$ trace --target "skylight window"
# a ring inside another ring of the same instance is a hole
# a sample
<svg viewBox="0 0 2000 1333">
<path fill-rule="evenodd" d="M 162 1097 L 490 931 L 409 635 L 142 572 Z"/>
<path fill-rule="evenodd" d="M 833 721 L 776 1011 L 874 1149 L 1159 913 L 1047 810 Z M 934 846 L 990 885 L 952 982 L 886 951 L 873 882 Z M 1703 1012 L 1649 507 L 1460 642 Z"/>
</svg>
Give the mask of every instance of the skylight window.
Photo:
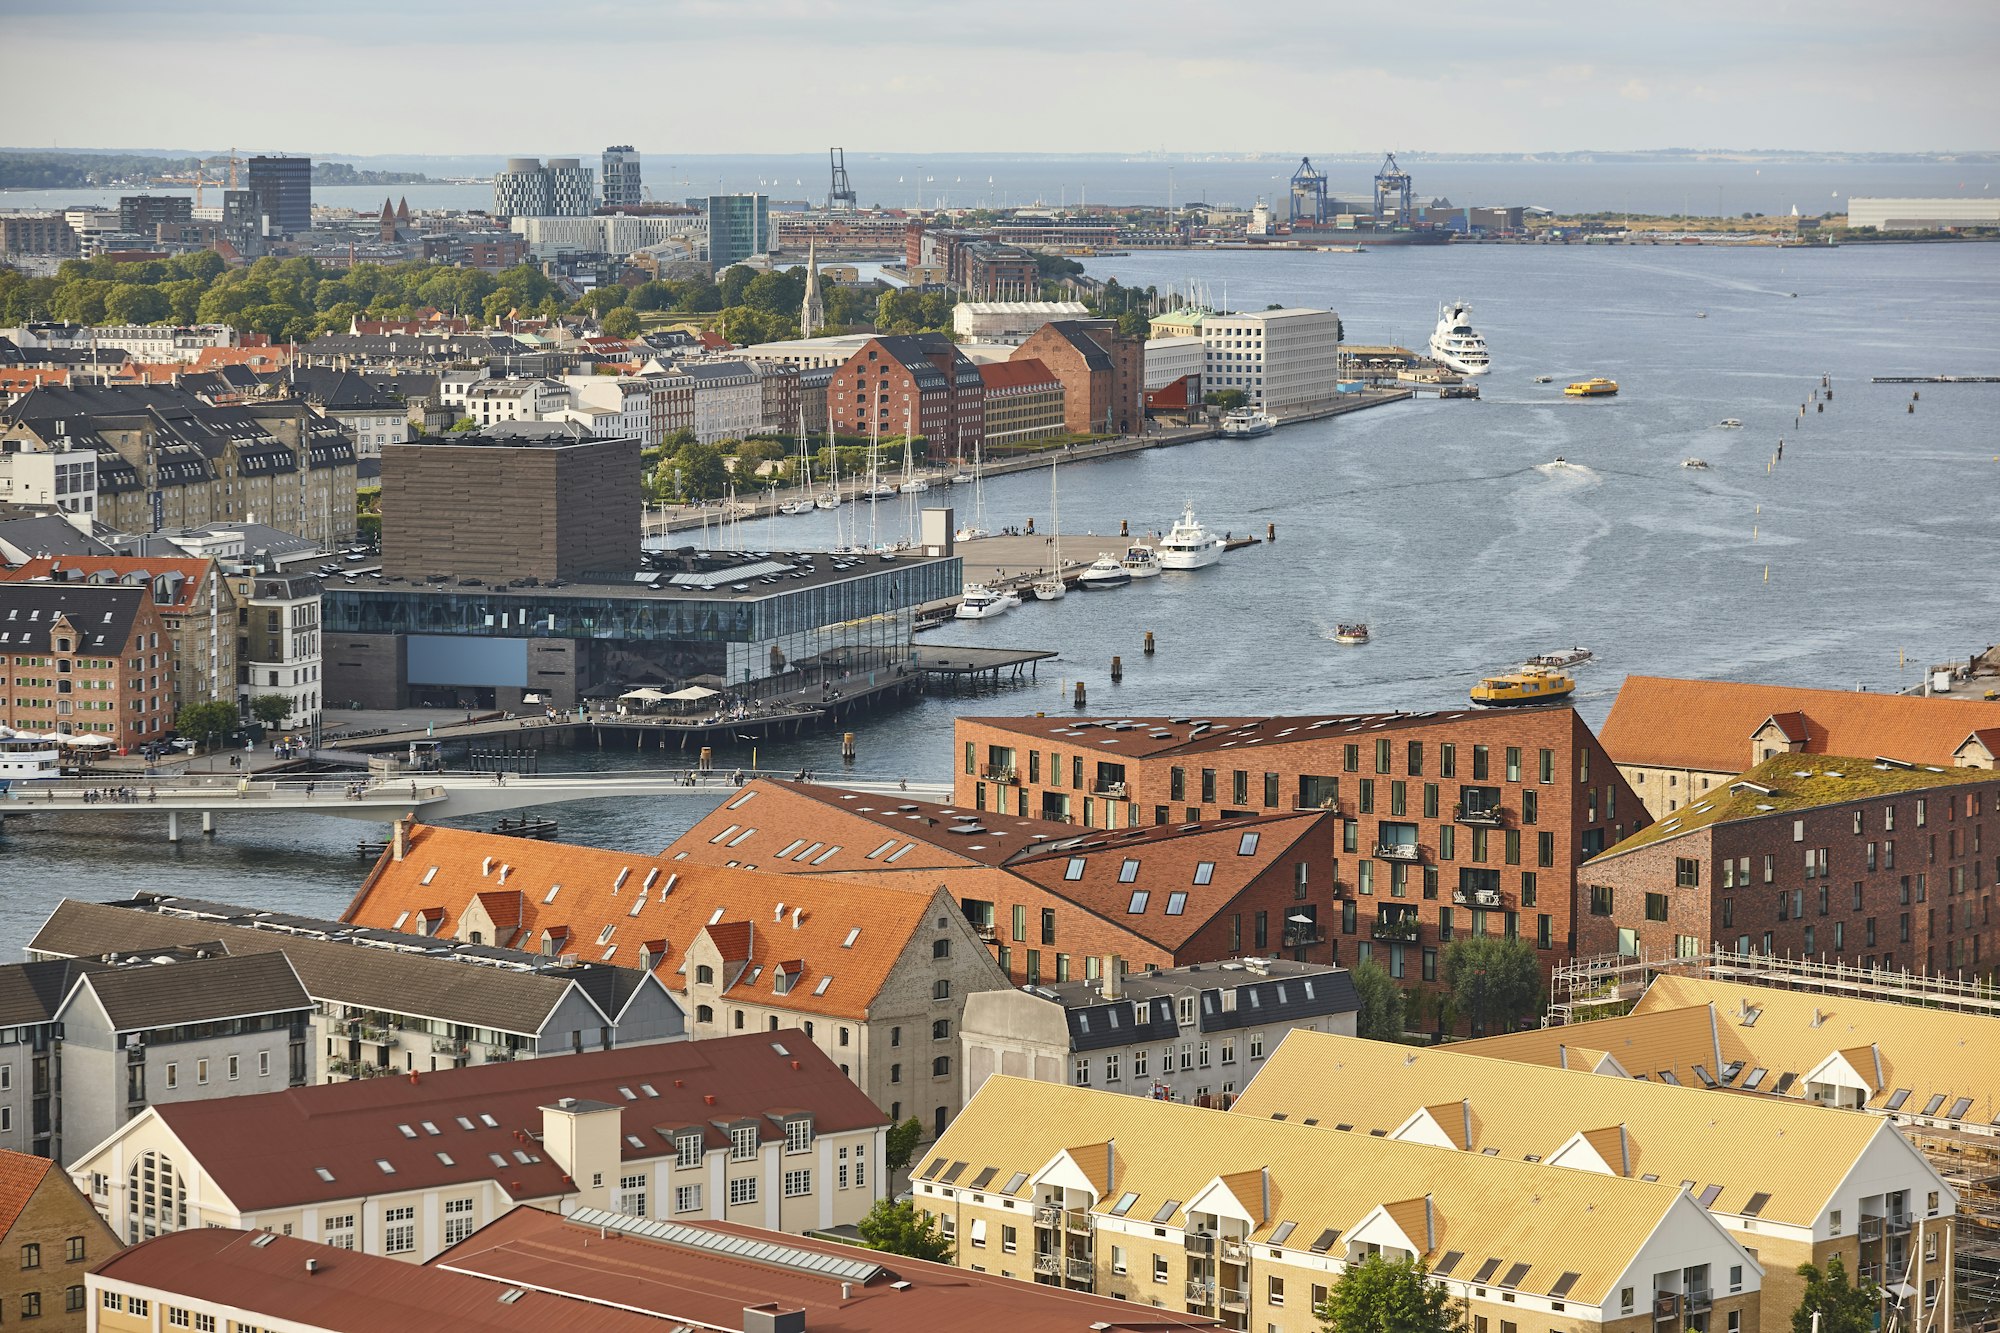
<svg viewBox="0 0 2000 1333">
<path fill-rule="evenodd" d="M 552 883 L 542 901 L 544 905 L 550 904 L 554 902 L 561 888 L 560 882 Z"/>
<path fill-rule="evenodd" d="M 505 1156 L 498 1152 L 493 1152 L 488 1155 L 492 1165 L 503 1168 L 507 1167 L 509 1164 Z"/>
<path fill-rule="evenodd" d="M 817 866 L 824 863 L 837 854 L 842 850 L 839 844 L 829 846 L 811 860 L 810 864 Z"/>
<path fill-rule="evenodd" d="M 1131 883 L 1135 882 L 1141 863 L 1136 859 L 1128 859 L 1122 862 L 1119 874 L 1119 883 Z"/>
<path fill-rule="evenodd" d="M 434 1122 L 426 1120 L 421 1122 L 421 1126 L 426 1133 L 434 1136 L 439 1135 L 441 1131 Z"/>
<path fill-rule="evenodd" d="M 1128 905 L 1128 913 L 1135 914 L 1141 914 L 1145 912 L 1149 899 L 1149 892 L 1145 890 L 1134 890 L 1131 895 Z"/>
<path fill-rule="evenodd" d="M 481 1124 L 488 1128 L 499 1128 L 499 1122 L 490 1113 L 481 1113 L 478 1118 Z"/>
<path fill-rule="evenodd" d="M 807 839 L 796 839 L 789 843 L 776 854 L 780 858 L 786 858 L 806 844 Z"/>
<path fill-rule="evenodd" d="M 602 945 L 609 942 L 616 928 L 614 924 L 606 924 L 601 930 L 596 942 L 597 944 Z"/>
<path fill-rule="evenodd" d="M 335 1179 L 334 1174 L 328 1169 L 324 1167 L 315 1167 L 315 1173 L 322 1181 L 332 1183 Z"/>
<path fill-rule="evenodd" d="M 843 941 L 842 946 L 843 949 L 851 949 L 855 944 L 861 932 L 861 928 L 857 926 L 850 929 Z"/>
<path fill-rule="evenodd" d="M 474 1124 L 468 1117 L 460 1116 L 455 1119 L 457 1123 L 463 1130 L 470 1131 L 475 1128 Z"/>
<path fill-rule="evenodd" d="M 1082 879 L 1086 864 L 1086 858 L 1079 856 L 1069 858 L 1065 868 L 1064 877 L 1065 881 L 1076 881 Z"/>
<path fill-rule="evenodd" d="M 1206 885 L 1211 883 L 1214 870 L 1214 862 L 1203 861 L 1198 863 L 1195 868 L 1193 879 L 1194 885 Z"/>
<path fill-rule="evenodd" d="M 712 926 L 720 922 L 725 914 L 726 908 L 718 906 L 711 915 L 708 924 Z"/>
<path fill-rule="evenodd" d="M 710 844 L 718 844 L 722 843 L 740 830 L 741 826 L 736 824 L 731 824 L 710 839 Z"/>
<path fill-rule="evenodd" d="M 824 995 L 827 991 L 832 980 L 831 975 L 824 975 L 818 981 L 814 989 L 813 994 L 817 996 Z"/>
<path fill-rule="evenodd" d="M 421 885 L 429 885 L 434 879 L 438 872 L 439 867 L 434 865 L 429 867 L 420 880 Z"/>
<path fill-rule="evenodd" d="M 414 1139 L 418 1137 L 417 1131 L 409 1124 L 405 1123 L 397 1125 L 400 1132 L 406 1139 Z"/>
<path fill-rule="evenodd" d="M 896 845 L 896 839 L 891 838 L 866 855 L 866 859 L 877 859 L 890 849 Z"/>
<path fill-rule="evenodd" d="M 385 1159 L 377 1159 L 375 1163 L 382 1173 L 386 1175 L 391 1175 L 396 1174 L 396 1170 L 392 1163 Z"/>
<path fill-rule="evenodd" d="M 455 1166 L 455 1160 L 447 1153 L 439 1150 L 435 1155 L 440 1163 L 448 1167 Z"/>
<path fill-rule="evenodd" d="M 1183 891 L 1174 891 L 1170 893 L 1165 911 L 1167 915 L 1183 915 L 1188 895 Z"/>
<path fill-rule="evenodd" d="M 756 834 L 757 828 L 751 827 L 744 830 L 728 841 L 727 846 L 734 848 Z"/>
<path fill-rule="evenodd" d="M 624 1086 L 620 1086 L 618 1090 L 626 1100 L 631 1101 L 637 1100 L 637 1095 L 632 1088 Z"/>
<path fill-rule="evenodd" d="M 1254 831 L 1242 833 L 1237 853 L 1240 856 L 1250 856 L 1256 853 L 1260 839 L 1260 834 Z"/>
<path fill-rule="evenodd" d="M 887 863 L 894 863 L 900 860 L 916 847 L 914 841 L 906 844 L 886 858 Z"/>
<path fill-rule="evenodd" d="M 525 1165 L 532 1164 L 533 1160 L 532 1156 L 523 1149 L 515 1149 L 513 1155 L 515 1160 L 518 1164 Z"/>
</svg>

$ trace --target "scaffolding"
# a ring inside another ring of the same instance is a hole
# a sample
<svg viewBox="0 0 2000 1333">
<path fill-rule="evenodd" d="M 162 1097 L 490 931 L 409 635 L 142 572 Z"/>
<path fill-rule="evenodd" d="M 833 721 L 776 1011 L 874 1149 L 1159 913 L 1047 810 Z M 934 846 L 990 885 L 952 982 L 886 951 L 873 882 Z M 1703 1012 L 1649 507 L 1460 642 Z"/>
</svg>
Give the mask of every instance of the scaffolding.
<svg viewBox="0 0 2000 1333">
<path fill-rule="evenodd" d="M 1733 950 L 1717 945 L 1708 952 L 1691 955 L 1606 955 L 1557 964 L 1552 970 L 1546 1026 L 1559 1026 L 1623 1012 L 1658 975 L 1675 974 L 1757 986 L 1913 1006 L 2000 1019 L 2000 986 L 1963 976 L 1916 973 Z M 2000 1333 L 2000 1138 L 1941 1126 L 1899 1122 L 1899 1128 L 1958 1195 L 1953 1242 L 1953 1333 Z"/>
</svg>

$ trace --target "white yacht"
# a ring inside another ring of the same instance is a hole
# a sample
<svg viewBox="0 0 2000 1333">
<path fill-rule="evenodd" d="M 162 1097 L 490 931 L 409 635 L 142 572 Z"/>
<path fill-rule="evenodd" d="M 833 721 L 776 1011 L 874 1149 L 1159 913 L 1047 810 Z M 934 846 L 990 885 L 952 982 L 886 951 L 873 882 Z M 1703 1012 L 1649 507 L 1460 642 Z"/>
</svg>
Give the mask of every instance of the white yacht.
<svg viewBox="0 0 2000 1333">
<path fill-rule="evenodd" d="M 962 600 L 955 612 L 955 618 L 971 620 L 995 618 L 1020 605 L 1022 600 L 1012 591 L 997 591 L 982 584 L 966 584 L 964 590 Z"/>
<path fill-rule="evenodd" d="M 1078 586 L 1085 591 L 1115 589 L 1129 585 L 1132 580 L 1132 572 L 1118 557 L 1102 553 L 1079 577 Z"/>
<path fill-rule="evenodd" d="M 778 507 L 778 513 L 785 515 L 798 515 L 810 512 L 814 506 L 812 501 L 807 498 L 781 503 Z"/>
<path fill-rule="evenodd" d="M 1158 557 L 1162 569 L 1189 570 L 1203 568 L 1218 562 L 1224 553 L 1225 543 L 1223 538 L 1212 533 L 1195 518 L 1190 501 L 1182 514 L 1159 544 Z"/>
<path fill-rule="evenodd" d="M 1464 375 L 1483 375 L 1490 371 L 1490 360 L 1485 339 L 1471 327 L 1469 320 L 1469 306 L 1462 302 L 1452 302 L 1441 307 L 1439 321 L 1429 341 L 1430 355 L 1450 369 Z"/>
<path fill-rule="evenodd" d="M 1148 545 L 1134 544 L 1129 546 L 1121 563 L 1133 579 L 1157 577 L 1162 569 L 1160 554 Z"/>
<path fill-rule="evenodd" d="M 1060 524 L 1056 464 L 1052 457 L 1051 464 L 1051 572 L 1035 581 L 1031 588 L 1032 595 L 1039 601 L 1054 601 L 1062 599 L 1066 595 L 1067 587 L 1064 577 L 1060 543 Z"/>
<path fill-rule="evenodd" d="M 1255 438 L 1271 433 L 1278 424 L 1276 418 L 1259 410 L 1248 408 L 1238 408 L 1225 415 L 1220 424 L 1220 433 L 1227 438 Z"/>
</svg>

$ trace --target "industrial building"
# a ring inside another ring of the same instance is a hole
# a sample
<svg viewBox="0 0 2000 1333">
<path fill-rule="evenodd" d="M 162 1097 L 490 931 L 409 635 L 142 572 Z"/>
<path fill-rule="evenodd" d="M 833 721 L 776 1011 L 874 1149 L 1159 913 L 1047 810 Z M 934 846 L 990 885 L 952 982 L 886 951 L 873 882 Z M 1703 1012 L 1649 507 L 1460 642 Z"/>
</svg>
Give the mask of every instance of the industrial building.
<svg viewBox="0 0 2000 1333">
<path fill-rule="evenodd" d="M 2000 227 L 2000 198 L 1989 197 L 1913 198 L 1853 197 L 1848 202 L 1848 226 L 1852 229 L 1868 229 L 1886 231 L 1927 231 Z"/>
</svg>

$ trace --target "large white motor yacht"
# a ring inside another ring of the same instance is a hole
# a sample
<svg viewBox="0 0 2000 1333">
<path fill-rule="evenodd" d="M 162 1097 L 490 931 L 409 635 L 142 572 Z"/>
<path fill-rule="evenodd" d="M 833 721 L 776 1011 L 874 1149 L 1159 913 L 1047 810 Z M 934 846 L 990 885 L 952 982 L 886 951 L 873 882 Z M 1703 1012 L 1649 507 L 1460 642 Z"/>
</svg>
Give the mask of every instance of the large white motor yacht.
<svg viewBox="0 0 2000 1333">
<path fill-rule="evenodd" d="M 1190 570 L 1203 568 L 1218 562 L 1224 553 L 1224 539 L 1211 532 L 1195 518 L 1190 501 L 1182 514 L 1158 545 L 1158 558 L 1162 568 L 1172 570 Z"/>
<path fill-rule="evenodd" d="M 998 591 L 981 584 L 967 584 L 964 589 L 962 600 L 955 612 L 955 618 L 971 620 L 995 618 L 1020 605 L 1021 597 L 1010 591 Z"/>
<path fill-rule="evenodd" d="M 1431 355 L 1449 368 L 1463 375 L 1483 375 L 1490 371 L 1490 359 L 1485 339 L 1471 327 L 1469 320 L 1469 306 L 1463 302 L 1453 302 L 1442 306 L 1438 323 L 1430 339 L 1429 348 Z"/>
</svg>

